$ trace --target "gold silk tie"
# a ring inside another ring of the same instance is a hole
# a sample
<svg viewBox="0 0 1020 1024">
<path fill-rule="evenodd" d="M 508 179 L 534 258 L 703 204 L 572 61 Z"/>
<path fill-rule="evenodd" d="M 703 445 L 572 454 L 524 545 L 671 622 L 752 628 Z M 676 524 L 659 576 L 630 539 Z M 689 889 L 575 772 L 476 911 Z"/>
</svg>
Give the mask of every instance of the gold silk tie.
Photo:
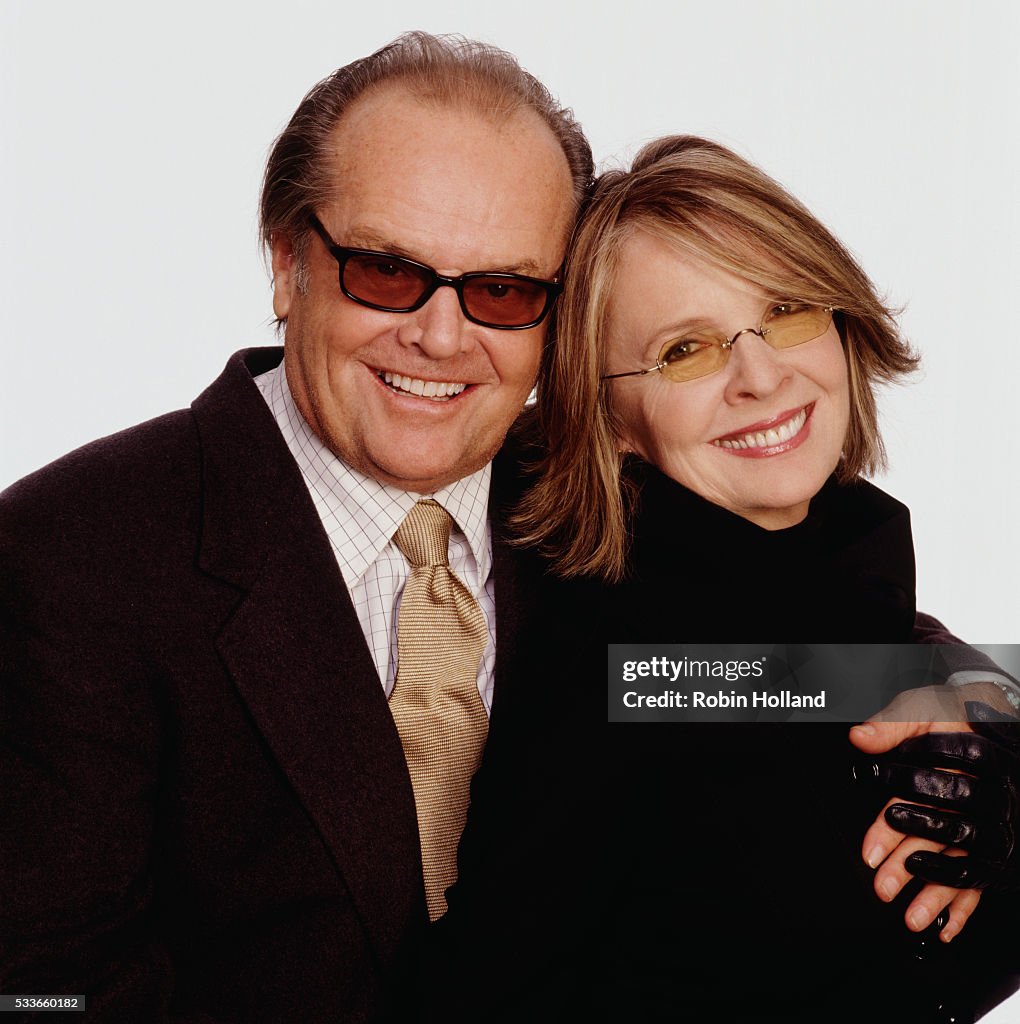
<svg viewBox="0 0 1020 1024">
<path fill-rule="evenodd" d="M 416 503 L 394 535 L 393 540 L 412 566 L 399 608 L 397 676 L 389 703 L 400 736 L 413 787 L 419 827 L 426 897 L 431 921 L 446 913 L 445 890 L 455 881 L 457 848 L 467 814 L 470 782 L 480 760 L 487 731 L 487 716 L 477 688 L 477 673 L 489 637 L 485 618 L 475 599 L 449 568 L 447 551 L 452 518 L 437 502 L 427 498 Z"/>
</svg>

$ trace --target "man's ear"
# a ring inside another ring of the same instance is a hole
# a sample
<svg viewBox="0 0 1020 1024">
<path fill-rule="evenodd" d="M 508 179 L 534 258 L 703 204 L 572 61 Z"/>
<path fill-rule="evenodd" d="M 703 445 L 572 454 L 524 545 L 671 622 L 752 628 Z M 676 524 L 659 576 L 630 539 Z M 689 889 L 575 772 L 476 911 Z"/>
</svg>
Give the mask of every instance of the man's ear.
<svg viewBox="0 0 1020 1024">
<path fill-rule="evenodd" d="M 285 320 L 288 316 L 297 287 L 297 260 L 292 239 L 288 233 L 273 233 L 271 246 L 273 279 L 273 303 L 274 313 L 278 320 Z"/>
</svg>

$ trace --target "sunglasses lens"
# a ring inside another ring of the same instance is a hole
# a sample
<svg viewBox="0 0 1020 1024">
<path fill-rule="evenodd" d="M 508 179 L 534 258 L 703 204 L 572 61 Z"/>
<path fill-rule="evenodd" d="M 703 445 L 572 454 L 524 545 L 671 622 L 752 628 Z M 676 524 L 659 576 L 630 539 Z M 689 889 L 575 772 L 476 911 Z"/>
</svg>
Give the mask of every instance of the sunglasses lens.
<svg viewBox="0 0 1020 1024">
<path fill-rule="evenodd" d="M 767 315 L 763 323 L 768 332 L 766 336 L 769 343 L 777 349 L 793 347 L 818 338 L 828 329 L 832 319 L 832 310 L 821 307 L 789 302 L 775 305 Z"/>
<path fill-rule="evenodd" d="M 659 359 L 663 376 L 670 381 L 679 382 L 687 381 L 708 375 L 722 368 L 726 361 L 727 352 L 722 346 L 725 339 L 706 336 L 692 336 L 668 343 L 660 352 Z"/>
<path fill-rule="evenodd" d="M 467 278 L 463 284 L 463 301 L 470 315 L 477 320 L 490 325 L 512 327 L 535 323 L 542 317 L 549 300 L 548 290 L 539 283 L 525 279 L 506 276 L 480 276 Z"/>
<path fill-rule="evenodd" d="M 356 299 L 395 311 L 407 310 L 415 305 L 431 282 L 431 276 L 426 269 L 396 257 L 368 254 L 352 254 L 347 258 L 343 271 L 342 283 L 346 291 Z"/>
</svg>

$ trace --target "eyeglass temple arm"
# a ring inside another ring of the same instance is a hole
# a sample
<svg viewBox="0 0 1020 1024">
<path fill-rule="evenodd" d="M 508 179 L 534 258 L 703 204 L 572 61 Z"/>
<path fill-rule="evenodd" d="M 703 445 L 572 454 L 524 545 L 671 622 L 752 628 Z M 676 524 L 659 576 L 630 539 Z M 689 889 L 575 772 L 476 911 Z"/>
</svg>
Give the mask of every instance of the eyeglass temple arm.
<svg viewBox="0 0 1020 1024">
<path fill-rule="evenodd" d="M 601 376 L 599 381 L 603 381 L 628 377 L 646 375 L 653 372 L 662 370 L 662 363 L 656 363 L 656 365 L 646 369 L 640 370 Z"/>
<path fill-rule="evenodd" d="M 336 244 L 325 228 L 314 213 L 308 213 L 308 223 L 331 251 L 335 248 L 337 248 Z"/>
</svg>

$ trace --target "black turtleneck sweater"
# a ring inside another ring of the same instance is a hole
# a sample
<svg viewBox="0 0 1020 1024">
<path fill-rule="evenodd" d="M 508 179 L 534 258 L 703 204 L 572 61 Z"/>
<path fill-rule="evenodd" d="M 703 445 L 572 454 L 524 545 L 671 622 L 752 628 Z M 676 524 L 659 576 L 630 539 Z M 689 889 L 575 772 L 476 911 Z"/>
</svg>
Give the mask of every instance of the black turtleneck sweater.
<svg viewBox="0 0 1020 1024">
<path fill-rule="evenodd" d="M 801 525 L 772 533 L 705 501 L 648 466 L 627 466 L 640 490 L 633 517 L 632 575 L 619 586 L 549 583 L 530 685 L 517 687 L 493 717 L 485 763 L 473 787 L 473 803 L 461 850 L 460 882 L 450 895 L 450 912 L 437 929 L 439 960 L 458 977 L 441 999 L 441 1020 L 546 1021 L 573 1019 L 652 1022 L 925 1022 L 940 996 L 959 992 L 966 967 L 939 954 L 918 967 L 916 939 L 903 926 L 904 901 L 880 903 L 859 852 L 863 833 L 879 809 L 875 796 L 858 792 L 849 781 L 850 747 L 845 723 L 735 724 L 606 723 L 606 643 L 821 643 L 908 642 L 914 625 L 914 568 L 908 509 L 870 484 L 825 484 Z"/>
</svg>

